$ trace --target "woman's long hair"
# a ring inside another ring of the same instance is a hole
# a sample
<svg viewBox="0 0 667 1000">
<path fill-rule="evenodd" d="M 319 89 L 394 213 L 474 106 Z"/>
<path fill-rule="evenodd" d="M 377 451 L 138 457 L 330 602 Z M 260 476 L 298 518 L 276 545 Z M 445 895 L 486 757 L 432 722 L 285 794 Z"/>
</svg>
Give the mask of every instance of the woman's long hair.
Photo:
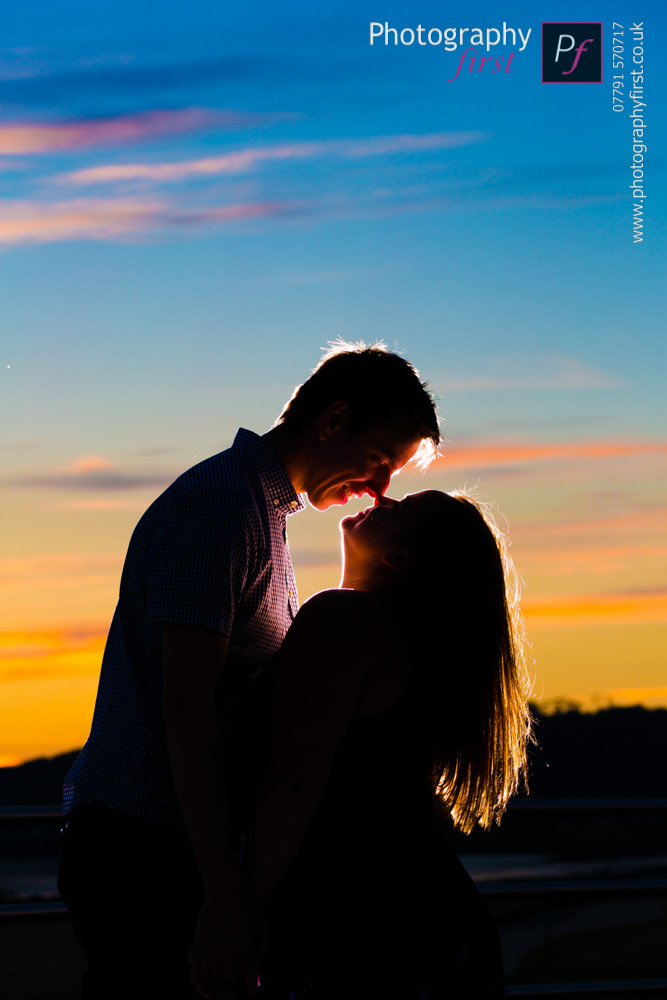
<svg viewBox="0 0 667 1000">
<path fill-rule="evenodd" d="M 415 544 L 417 566 L 404 585 L 400 600 L 407 614 L 410 642 L 416 654 L 415 673 L 423 684 L 422 705 L 426 732 L 430 733 L 433 786 L 457 827 L 468 834 L 478 822 L 483 828 L 499 822 L 509 800 L 525 779 L 527 743 L 531 738 L 531 718 L 527 703 L 529 688 L 525 659 L 525 635 L 519 605 L 519 583 L 507 549 L 507 540 L 487 508 L 461 490 L 447 494 L 457 503 L 448 503 L 441 522 L 430 517 L 421 524 Z"/>
</svg>

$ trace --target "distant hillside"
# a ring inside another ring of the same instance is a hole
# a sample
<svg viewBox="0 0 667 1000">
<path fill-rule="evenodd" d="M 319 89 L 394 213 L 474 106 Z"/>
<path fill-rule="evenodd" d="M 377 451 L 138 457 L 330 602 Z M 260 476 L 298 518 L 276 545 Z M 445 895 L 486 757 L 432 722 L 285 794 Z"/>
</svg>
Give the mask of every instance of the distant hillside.
<svg viewBox="0 0 667 1000">
<path fill-rule="evenodd" d="M 628 797 L 667 797 L 667 711 L 636 708 L 609 708 L 592 715 L 569 711 L 543 716 L 536 711 L 538 745 L 530 748 L 530 794 L 535 798 Z M 33 760 L 17 767 L 0 769 L 0 805 L 55 805 L 61 802 L 63 779 L 76 756 L 75 751 L 54 758 Z"/>
<path fill-rule="evenodd" d="M 62 801 L 62 788 L 63 780 L 79 751 L 73 751 L 53 758 L 41 758 L 29 761 L 19 766 L 0 769 L 0 805 L 59 805 Z"/>
<path fill-rule="evenodd" d="M 535 710 L 537 720 L 536 733 L 538 745 L 530 748 L 530 795 L 537 798 L 622 797 L 667 797 L 667 709 L 608 708 L 591 715 L 572 710 L 551 715 L 541 715 Z"/>
</svg>

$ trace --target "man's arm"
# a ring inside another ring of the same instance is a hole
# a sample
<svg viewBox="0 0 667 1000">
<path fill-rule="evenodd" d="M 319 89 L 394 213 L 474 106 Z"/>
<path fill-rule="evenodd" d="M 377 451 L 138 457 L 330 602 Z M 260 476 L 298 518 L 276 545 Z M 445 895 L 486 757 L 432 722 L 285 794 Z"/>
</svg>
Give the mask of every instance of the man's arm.
<svg viewBox="0 0 667 1000">
<path fill-rule="evenodd" d="M 205 896 L 195 938 L 194 954 L 198 970 L 210 989 L 205 995 L 216 998 L 224 988 L 254 972 L 253 946 L 262 922 L 260 906 L 245 887 L 237 862 L 237 847 L 233 839 L 228 804 L 225 753 L 215 706 L 215 688 L 227 656 L 229 640 L 213 630 L 193 626 L 164 623 L 162 629 L 163 709 L 172 774 L 177 796 L 203 881 Z"/>
</svg>

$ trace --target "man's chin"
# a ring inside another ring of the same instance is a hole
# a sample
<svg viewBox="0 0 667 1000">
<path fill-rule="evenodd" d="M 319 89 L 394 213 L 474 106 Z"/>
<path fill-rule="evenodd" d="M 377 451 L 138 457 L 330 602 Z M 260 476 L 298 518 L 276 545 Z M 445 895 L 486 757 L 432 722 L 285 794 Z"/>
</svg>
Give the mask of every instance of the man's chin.
<svg viewBox="0 0 667 1000">
<path fill-rule="evenodd" d="M 347 503 L 348 497 L 342 493 L 330 492 L 321 496 L 307 497 L 310 506 L 321 512 L 325 511 L 333 506 L 342 506 Z"/>
<path fill-rule="evenodd" d="M 326 510 L 330 507 L 335 504 L 335 500 L 324 497 L 313 497 L 307 496 L 307 499 L 310 506 L 316 510 L 322 512 Z"/>
</svg>

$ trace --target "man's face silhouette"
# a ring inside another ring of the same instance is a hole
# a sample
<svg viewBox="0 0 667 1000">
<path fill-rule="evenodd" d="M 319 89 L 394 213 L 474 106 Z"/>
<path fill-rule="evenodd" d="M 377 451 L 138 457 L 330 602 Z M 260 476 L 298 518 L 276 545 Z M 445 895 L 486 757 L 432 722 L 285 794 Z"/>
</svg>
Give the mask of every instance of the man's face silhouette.
<svg viewBox="0 0 667 1000">
<path fill-rule="evenodd" d="M 306 480 L 306 491 L 310 504 L 321 512 L 336 504 L 345 504 L 350 497 L 367 494 L 373 498 L 384 495 L 392 475 L 405 465 L 418 449 L 421 439 L 412 429 L 408 430 L 403 419 L 398 416 L 378 425 L 374 425 L 357 434 L 350 434 L 348 428 L 348 415 L 334 413 L 330 422 L 323 426 L 316 451 L 310 463 Z"/>
</svg>

